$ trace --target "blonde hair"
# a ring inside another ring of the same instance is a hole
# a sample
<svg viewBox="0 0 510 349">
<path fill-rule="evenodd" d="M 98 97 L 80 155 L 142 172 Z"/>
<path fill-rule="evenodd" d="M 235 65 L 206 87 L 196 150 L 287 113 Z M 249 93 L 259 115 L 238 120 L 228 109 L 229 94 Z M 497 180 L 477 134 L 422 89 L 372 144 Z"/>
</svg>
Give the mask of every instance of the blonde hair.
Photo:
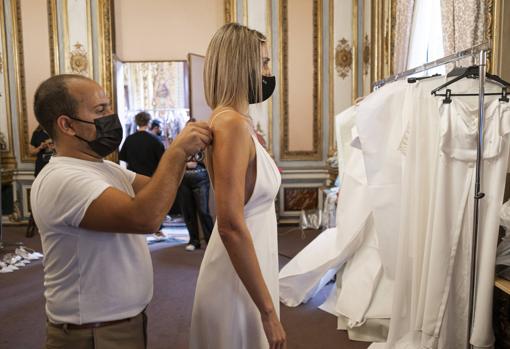
<svg viewBox="0 0 510 349">
<path fill-rule="evenodd" d="M 256 100 L 262 95 L 261 52 L 261 44 L 266 42 L 266 38 L 262 33 L 237 23 L 229 23 L 224 25 L 216 32 L 208 46 L 204 64 L 204 87 L 207 104 L 213 109 L 222 106 L 228 106 L 238 110 L 241 105 L 247 102 L 250 87 L 255 89 Z"/>
</svg>

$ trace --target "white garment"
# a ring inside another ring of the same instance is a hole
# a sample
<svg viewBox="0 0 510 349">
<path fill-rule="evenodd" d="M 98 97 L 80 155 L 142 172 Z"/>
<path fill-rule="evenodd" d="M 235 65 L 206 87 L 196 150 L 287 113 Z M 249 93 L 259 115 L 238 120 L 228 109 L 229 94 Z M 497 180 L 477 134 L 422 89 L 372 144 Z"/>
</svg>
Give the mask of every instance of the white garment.
<svg viewBox="0 0 510 349">
<path fill-rule="evenodd" d="M 349 151 L 350 157 L 347 161 L 339 194 L 339 200 L 337 208 L 337 227 L 323 232 L 282 268 L 279 275 L 280 291 L 280 300 L 288 306 L 296 306 L 312 298 L 352 256 L 359 248 L 363 242 L 370 212 L 367 193 L 366 178 L 361 152 L 358 148 L 353 148 Z M 351 128 L 351 138 L 357 133 Z"/>
<path fill-rule="evenodd" d="M 338 115 L 337 120 L 347 121 L 340 124 L 351 129 L 342 129 L 343 137 L 337 139 L 339 150 L 348 144 L 349 150 L 345 152 L 347 156 L 337 211 L 337 229 L 329 229 L 323 232 L 280 270 L 280 300 L 288 306 L 296 306 L 314 296 L 333 276 L 337 272 L 337 287 L 333 290 L 321 309 L 339 317 L 339 324 L 347 315 L 345 328 L 349 331 L 350 336 L 369 341 L 384 340 L 387 332 L 390 310 L 387 299 L 391 299 L 392 283 L 384 274 L 379 256 L 377 239 L 373 219 L 365 169 L 361 147 L 355 126 L 356 108 L 351 108 Z M 378 326 L 373 326 L 373 320 L 369 326 L 365 326 L 367 319 L 376 320 Z M 359 275 L 373 276 L 359 279 Z M 350 266 L 343 269 L 345 262 Z M 364 258 L 368 253 L 370 260 Z"/>
<path fill-rule="evenodd" d="M 233 266 L 218 231 L 218 227 L 216 223 L 202 262 L 198 279 L 193 309 L 190 339 L 190 349 L 260 349 L 269 347 L 263 328 L 259 311 L 242 283 Z M 251 234 L 257 257 L 265 282 L 271 294 L 274 305 L 279 315 L 277 230 L 277 225 L 274 201 L 279 189 L 281 178 L 278 170 L 273 160 L 259 143 L 254 135 L 252 136 L 256 147 L 257 177 L 253 194 L 244 208 L 244 216 L 246 224 Z"/>
<path fill-rule="evenodd" d="M 341 183 L 342 183 L 344 171 L 351 154 L 351 144 L 353 137 L 352 131 L 355 124 L 357 110 L 357 106 L 354 105 L 335 116 L 335 133 L 337 149 L 338 167 L 338 173 Z"/>
<path fill-rule="evenodd" d="M 36 178 L 31 188 L 31 200 L 34 219 L 40 231 L 44 256 L 44 280 L 47 316 L 51 322 L 78 324 L 116 320 L 135 316 L 143 310 L 152 298 L 153 286 L 153 271 L 149 251 L 143 235 L 100 232 L 84 229 L 79 227 L 88 207 L 107 187 L 112 187 L 134 196 L 132 184 L 136 174 L 110 161 L 95 162 L 66 157 L 52 157 L 49 163 Z"/>
<path fill-rule="evenodd" d="M 414 102 L 407 105 L 405 112 L 410 118 L 408 129 L 403 140 L 406 155 L 404 168 L 401 222 L 392 316 L 386 348 L 460 348 L 466 346 L 467 323 L 467 311 L 473 206 L 474 158 L 476 154 L 476 133 L 478 116 L 476 98 L 454 97 L 451 105 L 443 104 L 441 99 L 430 97 L 430 90 L 444 82 L 444 78 L 422 81 L 409 89 L 411 95 L 405 98 Z M 503 112 L 509 107 L 496 101 L 487 103 L 486 115 L 484 163 L 482 188 L 487 196 L 481 201 L 479 247 L 479 266 L 474 330 L 472 340 L 476 347 L 492 347 L 493 340 L 491 322 L 493 280 L 499 209 L 502 199 L 508 155 L 508 112 Z M 454 85 L 455 92 L 459 93 L 477 91 L 477 81 L 464 80 Z M 495 87 L 488 84 L 487 91 L 494 91 Z"/>
<path fill-rule="evenodd" d="M 406 117 L 402 112 L 404 101 L 404 95 L 408 84 L 405 80 L 384 86 L 367 97 L 359 105 L 356 125 L 363 151 L 363 159 L 365 166 L 371 207 L 374 218 L 375 227 L 378 235 L 379 251 L 385 272 L 390 278 L 394 278 L 396 258 L 395 248 L 397 244 L 399 232 L 399 225 L 402 161 L 398 146 L 401 139 Z"/>
</svg>

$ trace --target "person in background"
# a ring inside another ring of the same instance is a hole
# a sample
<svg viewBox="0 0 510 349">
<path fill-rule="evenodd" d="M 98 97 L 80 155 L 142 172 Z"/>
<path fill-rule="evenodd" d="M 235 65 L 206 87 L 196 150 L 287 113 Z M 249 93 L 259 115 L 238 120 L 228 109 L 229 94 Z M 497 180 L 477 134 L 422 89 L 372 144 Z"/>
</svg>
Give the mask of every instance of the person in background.
<svg viewBox="0 0 510 349">
<path fill-rule="evenodd" d="M 186 171 L 180 186 L 178 196 L 178 200 L 184 220 L 190 236 L 190 240 L 186 248 L 187 251 L 193 251 L 201 247 L 199 235 L 197 212 L 198 214 L 206 242 L 208 242 L 214 225 L 212 218 L 209 211 L 209 197 L 210 183 L 208 174 L 204 163 L 191 158 L 186 164 Z M 191 118 L 187 123 L 196 122 L 195 118 Z"/>
<path fill-rule="evenodd" d="M 145 112 L 140 112 L 135 117 L 135 121 L 138 130 L 134 133 L 126 138 L 119 154 L 119 159 L 127 163 L 127 169 L 139 174 L 151 177 L 154 173 L 165 150 L 165 148 L 162 143 L 153 133 L 149 131 L 149 124 L 151 117 L 149 113 Z"/>
<path fill-rule="evenodd" d="M 152 119 L 150 123 L 150 127 L 149 129 L 151 133 L 159 139 L 159 140 L 163 142 L 163 133 L 161 125 L 161 121 L 160 121 L 156 119 Z"/>
<path fill-rule="evenodd" d="M 54 152 L 54 148 L 52 140 L 45 130 L 39 125 L 34 131 L 31 138 L 29 150 L 31 156 L 36 156 L 35 168 L 34 177 L 36 177 L 42 169 L 49 161 Z"/>
</svg>

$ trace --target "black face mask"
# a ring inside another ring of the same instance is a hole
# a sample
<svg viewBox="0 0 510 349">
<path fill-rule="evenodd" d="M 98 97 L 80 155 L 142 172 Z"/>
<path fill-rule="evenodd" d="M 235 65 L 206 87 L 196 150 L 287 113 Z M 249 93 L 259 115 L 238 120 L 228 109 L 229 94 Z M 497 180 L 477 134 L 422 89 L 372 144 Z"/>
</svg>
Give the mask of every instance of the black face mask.
<svg viewBox="0 0 510 349">
<path fill-rule="evenodd" d="M 101 157 L 107 156 L 118 148 L 123 138 L 123 129 L 117 114 L 113 114 L 106 116 L 95 119 L 93 122 L 83 120 L 78 118 L 70 117 L 73 119 L 85 123 L 94 124 L 96 129 L 96 139 L 89 141 L 77 135 L 74 136 L 87 143 L 92 150 Z"/>
<path fill-rule="evenodd" d="M 275 88 L 275 77 L 273 76 L 264 76 L 263 74 L 262 79 L 262 97 L 261 101 L 259 95 L 259 100 L 257 100 L 256 95 L 256 90 L 251 86 L 250 86 L 248 98 L 249 102 L 249 104 L 253 104 L 260 103 L 268 99 L 272 95 Z"/>
</svg>

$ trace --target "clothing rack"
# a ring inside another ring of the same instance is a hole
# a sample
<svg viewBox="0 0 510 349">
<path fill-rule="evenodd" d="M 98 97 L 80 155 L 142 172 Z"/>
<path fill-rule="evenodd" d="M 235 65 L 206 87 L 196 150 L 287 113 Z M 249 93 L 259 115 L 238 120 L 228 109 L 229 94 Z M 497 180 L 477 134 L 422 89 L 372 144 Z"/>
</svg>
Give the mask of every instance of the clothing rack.
<svg viewBox="0 0 510 349">
<path fill-rule="evenodd" d="M 488 42 L 484 42 L 467 49 L 450 55 L 431 62 L 426 63 L 422 65 L 393 75 L 387 78 L 377 81 L 373 85 L 373 89 L 377 89 L 387 83 L 396 81 L 408 76 L 412 75 L 435 68 L 442 65 L 455 62 L 461 59 L 474 56 L 480 54 L 481 51 L 487 51 L 487 52 L 491 50 L 491 46 Z"/>
<path fill-rule="evenodd" d="M 479 202 L 485 195 L 481 190 L 481 180 L 483 145 L 483 133 L 485 118 L 484 102 L 485 96 L 485 82 L 487 62 L 487 53 L 492 50 L 490 43 L 485 42 L 467 49 L 442 58 L 394 75 L 374 83 L 373 88 L 377 89 L 387 83 L 396 81 L 401 79 L 439 66 L 458 61 L 464 58 L 471 57 L 479 55 L 479 104 L 478 109 L 479 113 L 478 124 L 478 134 L 476 164 L 473 222 L 472 247 L 470 273 L 471 271 L 469 294 L 468 323 L 467 344 L 467 348 L 473 348 L 470 342 L 473 324 L 474 302 L 476 295 L 476 279 L 477 251 L 479 215 Z"/>
</svg>

